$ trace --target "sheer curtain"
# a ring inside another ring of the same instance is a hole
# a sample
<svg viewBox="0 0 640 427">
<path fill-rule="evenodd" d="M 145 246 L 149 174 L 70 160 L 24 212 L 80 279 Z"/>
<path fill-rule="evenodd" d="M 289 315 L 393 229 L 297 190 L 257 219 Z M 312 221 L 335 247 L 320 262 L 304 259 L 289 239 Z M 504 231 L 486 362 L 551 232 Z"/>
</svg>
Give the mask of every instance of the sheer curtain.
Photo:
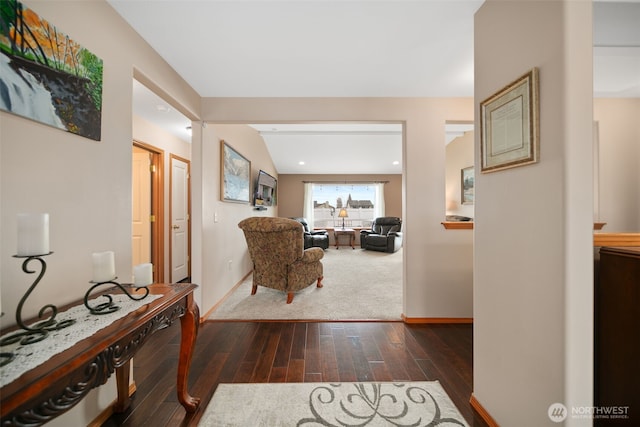
<svg viewBox="0 0 640 427">
<path fill-rule="evenodd" d="M 376 202 L 374 208 L 374 219 L 378 217 L 385 217 L 385 208 L 384 187 L 385 183 L 374 183 L 375 193 L 375 200 Z"/>
<path fill-rule="evenodd" d="M 314 216 L 313 193 L 313 183 L 304 183 L 304 194 L 303 217 L 306 218 L 307 222 L 311 231 L 314 227 Z"/>
</svg>

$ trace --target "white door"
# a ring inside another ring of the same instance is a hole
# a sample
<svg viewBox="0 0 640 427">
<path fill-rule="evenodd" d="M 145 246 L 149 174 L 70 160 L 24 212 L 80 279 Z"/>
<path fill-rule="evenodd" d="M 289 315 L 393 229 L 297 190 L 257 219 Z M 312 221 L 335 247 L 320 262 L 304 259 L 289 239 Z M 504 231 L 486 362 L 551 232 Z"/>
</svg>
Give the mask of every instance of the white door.
<svg viewBox="0 0 640 427">
<path fill-rule="evenodd" d="M 133 146 L 132 175 L 132 257 L 134 266 L 143 263 L 151 262 L 151 168 L 151 153 L 143 149 Z"/>
<path fill-rule="evenodd" d="M 171 160 L 171 232 L 171 282 L 175 283 L 181 281 L 189 276 L 189 228 L 190 224 L 189 217 L 189 162 L 171 155 Z"/>
</svg>

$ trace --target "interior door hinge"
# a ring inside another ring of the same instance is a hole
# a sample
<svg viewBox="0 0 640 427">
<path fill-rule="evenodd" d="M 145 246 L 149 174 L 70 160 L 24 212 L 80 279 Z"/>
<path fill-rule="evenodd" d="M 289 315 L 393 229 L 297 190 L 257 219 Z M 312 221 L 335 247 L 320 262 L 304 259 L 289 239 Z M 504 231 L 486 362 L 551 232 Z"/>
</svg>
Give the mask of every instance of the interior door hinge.
<svg viewBox="0 0 640 427">
<path fill-rule="evenodd" d="M 151 173 L 155 173 L 156 171 L 156 165 L 152 164 L 151 166 L 150 164 L 150 171 Z"/>
<path fill-rule="evenodd" d="M 151 223 L 154 223 L 156 220 L 156 216 L 154 215 L 150 215 L 149 219 Z"/>
</svg>

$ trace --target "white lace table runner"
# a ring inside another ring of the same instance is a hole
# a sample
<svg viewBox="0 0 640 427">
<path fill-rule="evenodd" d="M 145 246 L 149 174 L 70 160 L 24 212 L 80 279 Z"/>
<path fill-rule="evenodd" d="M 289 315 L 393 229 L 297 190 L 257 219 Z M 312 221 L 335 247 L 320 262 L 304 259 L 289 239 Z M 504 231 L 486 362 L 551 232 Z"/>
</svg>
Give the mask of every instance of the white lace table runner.
<svg viewBox="0 0 640 427">
<path fill-rule="evenodd" d="M 75 323 L 65 328 L 49 332 L 49 336 L 40 342 L 24 345 L 18 342 L 0 348 L 0 352 L 12 352 L 15 356 L 15 360 L 0 368 L 0 387 L 10 384 L 24 373 L 40 365 L 55 355 L 68 349 L 77 343 L 141 307 L 163 296 L 164 295 L 149 295 L 141 301 L 132 300 L 124 294 L 112 295 L 114 304 L 121 308 L 113 313 L 98 315 L 91 314 L 84 305 L 75 306 L 64 312 L 59 312 L 55 319 L 59 322 L 69 319 L 76 319 Z M 93 307 L 98 303 L 105 302 L 105 298 L 98 297 L 89 301 L 89 305 Z M 12 335 L 15 331 L 1 337 Z"/>
</svg>

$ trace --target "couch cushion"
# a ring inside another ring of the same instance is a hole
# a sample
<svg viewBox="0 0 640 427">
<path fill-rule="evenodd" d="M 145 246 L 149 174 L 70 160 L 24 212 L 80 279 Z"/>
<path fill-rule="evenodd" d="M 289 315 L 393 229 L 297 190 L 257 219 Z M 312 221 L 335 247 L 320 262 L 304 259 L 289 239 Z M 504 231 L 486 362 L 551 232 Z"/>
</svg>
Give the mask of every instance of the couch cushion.
<svg viewBox="0 0 640 427">
<path fill-rule="evenodd" d="M 370 235 L 366 238 L 367 240 L 367 244 L 369 245 L 386 247 L 388 238 L 384 235 Z"/>
</svg>

